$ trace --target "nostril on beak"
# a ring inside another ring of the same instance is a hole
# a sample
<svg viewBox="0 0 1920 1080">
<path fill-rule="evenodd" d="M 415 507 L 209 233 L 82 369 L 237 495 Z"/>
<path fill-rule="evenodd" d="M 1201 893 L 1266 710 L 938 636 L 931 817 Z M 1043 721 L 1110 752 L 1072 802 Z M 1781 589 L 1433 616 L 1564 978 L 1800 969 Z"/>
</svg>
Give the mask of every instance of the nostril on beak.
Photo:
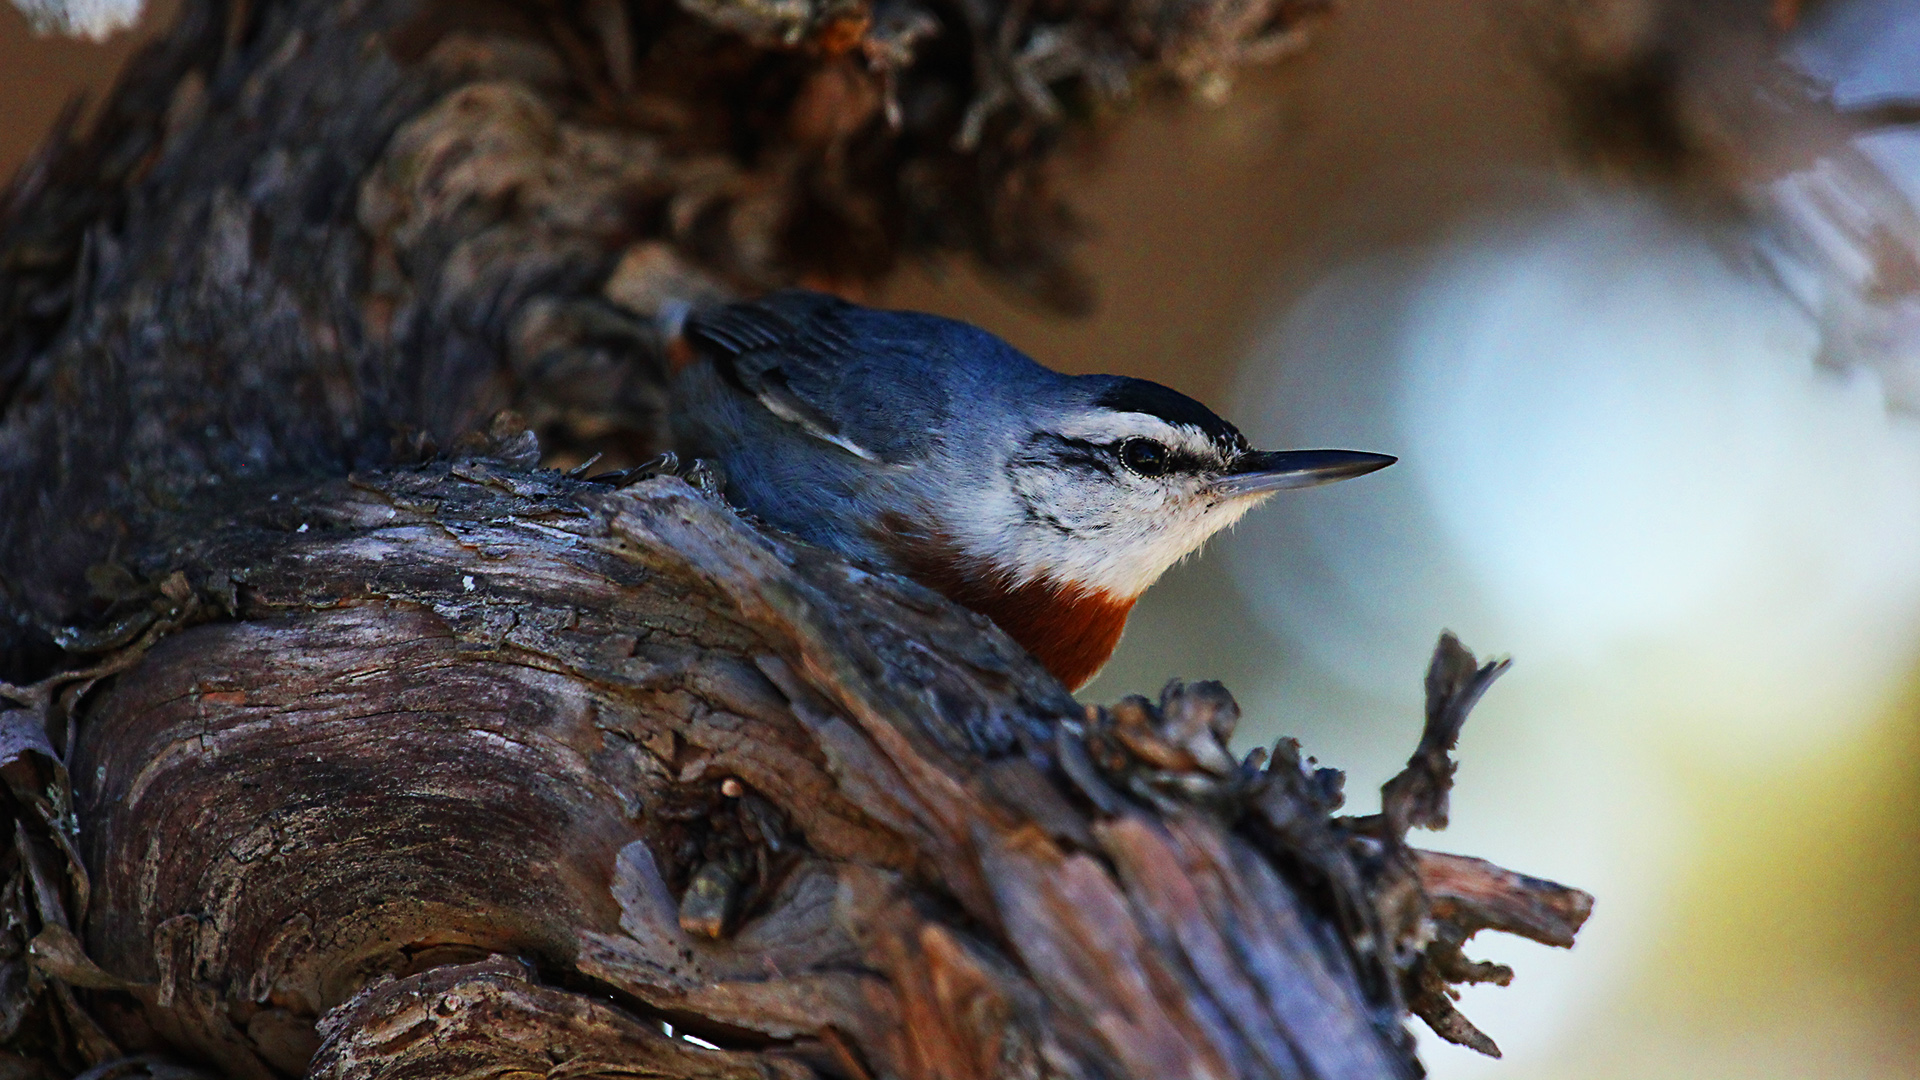
<svg viewBox="0 0 1920 1080">
<path fill-rule="evenodd" d="M 1275 452 L 1248 452 L 1235 461 L 1228 473 L 1215 482 L 1214 492 L 1227 497 L 1239 497 L 1321 485 L 1370 473 L 1394 464 L 1397 458 L 1389 455 L 1336 449 L 1315 449 Z"/>
</svg>

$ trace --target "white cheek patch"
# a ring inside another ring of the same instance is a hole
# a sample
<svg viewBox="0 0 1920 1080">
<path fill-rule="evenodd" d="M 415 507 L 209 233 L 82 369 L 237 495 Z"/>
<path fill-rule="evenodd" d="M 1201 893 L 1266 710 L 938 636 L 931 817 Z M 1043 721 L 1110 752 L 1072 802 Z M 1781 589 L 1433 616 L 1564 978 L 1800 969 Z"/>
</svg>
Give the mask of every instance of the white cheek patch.
<svg viewBox="0 0 1920 1080">
<path fill-rule="evenodd" d="M 1158 515 L 1136 519 L 1144 526 L 1109 543 L 1093 538 L 1083 543 L 1079 557 L 1063 561 L 1053 572 L 1059 576 L 1121 596 L 1137 596 L 1176 563 L 1200 550 L 1210 537 L 1237 521 L 1258 499 L 1243 499 L 1217 503 L 1205 498 L 1170 500 Z"/>
<path fill-rule="evenodd" d="M 1068 472 L 1032 469 L 993 497 L 964 508 L 960 516 L 972 550 L 989 550 L 996 565 L 1007 568 L 1020 581 L 1046 580 L 1089 588 L 1127 599 L 1139 595 L 1171 566 L 1201 548 L 1207 539 L 1240 518 L 1259 498 L 1218 501 L 1202 492 L 1195 481 L 1159 482 L 1131 476 L 1093 485 Z"/>
<path fill-rule="evenodd" d="M 1029 463 L 986 478 L 984 495 L 946 510 L 950 528 L 966 550 L 984 555 L 1022 584 L 1038 580 L 1085 587 L 1128 600 L 1139 595 L 1171 566 L 1199 549 L 1208 538 L 1240 518 L 1259 498 L 1221 500 L 1207 492 L 1199 477 L 1177 474 L 1157 479 L 1135 475 L 1116 463 L 1109 475 Z M 1052 426 L 1056 435 L 1105 447 L 1133 438 L 1153 439 L 1180 455 L 1226 465 L 1225 454 L 1203 431 L 1145 413 L 1084 412 Z"/>
</svg>

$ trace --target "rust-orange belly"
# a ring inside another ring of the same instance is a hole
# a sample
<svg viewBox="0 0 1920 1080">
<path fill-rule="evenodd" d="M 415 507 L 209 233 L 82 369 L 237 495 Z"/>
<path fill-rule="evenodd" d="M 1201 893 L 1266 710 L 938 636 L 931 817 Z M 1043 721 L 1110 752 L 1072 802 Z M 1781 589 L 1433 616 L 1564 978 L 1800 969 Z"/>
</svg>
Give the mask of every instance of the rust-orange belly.
<svg viewBox="0 0 1920 1080">
<path fill-rule="evenodd" d="M 1112 655 L 1122 635 L 1134 599 L 1117 600 L 1104 593 L 1038 582 L 1011 590 L 982 589 L 977 595 L 950 595 L 955 600 L 990 617 L 1070 688 L 1076 690 L 1092 678 Z"/>
<path fill-rule="evenodd" d="M 1007 575 L 978 559 L 958 554 L 952 542 L 943 536 L 933 536 L 905 521 L 889 517 L 873 535 L 910 576 L 963 605 L 989 617 L 1071 689 L 1078 689 L 1095 675 L 1115 650 L 1136 597 L 1120 599 L 1102 591 L 1044 581 L 1013 585 Z"/>
</svg>

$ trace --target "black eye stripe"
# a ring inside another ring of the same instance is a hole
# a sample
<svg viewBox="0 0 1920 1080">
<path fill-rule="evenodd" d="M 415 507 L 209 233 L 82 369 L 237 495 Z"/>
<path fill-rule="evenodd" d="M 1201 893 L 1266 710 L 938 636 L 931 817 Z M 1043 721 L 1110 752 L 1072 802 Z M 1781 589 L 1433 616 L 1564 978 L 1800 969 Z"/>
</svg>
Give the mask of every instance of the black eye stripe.
<svg viewBox="0 0 1920 1080">
<path fill-rule="evenodd" d="M 1121 469 L 1143 476 L 1149 474 L 1125 463 L 1122 455 L 1128 444 L 1145 443 L 1158 447 L 1165 457 L 1165 467 L 1152 476 L 1163 476 L 1175 473 L 1204 473 L 1220 469 L 1222 462 L 1180 447 L 1172 447 L 1142 435 L 1113 441 L 1099 442 L 1046 432 L 1033 435 L 1013 460 L 1013 464 L 1062 466 L 1097 471 L 1112 477 Z"/>
<path fill-rule="evenodd" d="M 1031 449 L 1016 460 L 1021 463 L 1060 465 L 1096 470 L 1109 475 L 1113 473 L 1116 463 L 1111 448 L 1085 440 L 1066 437 L 1050 433 L 1042 433 L 1029 444 Z M 1038 444 L 1052 444 L 1045 448 Z"/>
<path fill-rule="evenodd" d="M 1153 475 L 1162 476 L 1177 474 L 1201 474 L 1221 469 L 1221 462 L 1207 456 L 1195 453 L 1182 447 L 1173 447 L 1145 437 L 1134 437 L 1111 445 L 1108 449 L 1113 458 L 1124 462 L 1123 455 L 1130 444 L 1138 442 L 1150 443 L 1160 449 L 1165 455 L 1165 467 Z M 1148 475 L 1129 465 L 1130 469 L 1143 475 Z"/>
</svg>

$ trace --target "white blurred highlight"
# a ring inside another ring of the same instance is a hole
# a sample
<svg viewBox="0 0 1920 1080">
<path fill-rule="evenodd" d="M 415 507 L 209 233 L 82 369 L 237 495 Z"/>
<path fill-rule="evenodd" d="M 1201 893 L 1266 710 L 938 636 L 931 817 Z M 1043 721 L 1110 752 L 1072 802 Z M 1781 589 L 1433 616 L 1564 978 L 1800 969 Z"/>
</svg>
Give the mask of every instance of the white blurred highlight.
<svg viewBox="0 0 1920 1080">
<path fill-rule="evenodd" d="M 1727 253 L 1738 248 L 1640 202 L 1562 194 L 1533 216 L 1472 227 L 1436 250 L 1345 267 L 1298 303 L 1245 367 L 1239 406 L 1257 445 L 1341 445 L 1402 455 L 1400 466 L 1314 497 L 1283 500 L 1226 544 L 1232 566 L 1263 621 L 1356 701 L 1398 700 L 1403 716 L 1418 710 L 1415 673 L 1444 625 L 1481 653 L 1511 652 L 1517 663 L 1469 725 L 1452 830 L 1435 841 L 1589 888 L 1602 899 L 1572 957 L 1523 944 L 1476 941 L 1482 952 L 1517 964 L 1515 987 L 1469 992 L 1463 1008 L 1509 1050 L 1504 1065 L 1432 1045 L 1423 1054 L 1437 1077 L 1563 1075 L 1568 1034 L 1647 959 L 1645 952 L 1692 831 L 1676 764 L 1763 776 L 1881 719 L 1920 653 L 1920 422 L 1892 411 L 1872 370 L 1820 367 L 1820 328 L 1771 276 Z M 1305 733 L 1309 747 L 1345 764 L 1338 738 Z M 1357 712 L 1341 702 L 1320 701 L 1329 715 Z M 1355 791 L 1378 781 L 1360 770 Z"/>
<path fill-rule="evenodd" d="M 57 33 L 100 41 L 137 23 L 144 7 L 144 0 L 13 0 L 15 6 L 24 14 L 34 31 L 41 34 Z"/>
<path fill-rule="evenodd" d="M 1598 677 L 1632 664 L 1641 705 L 1685 709 L 1717 748 L 1728 735 L 1764 756 L 1801 753 L 1879 703 L 1908 671 L 1920 633 L 1920 423 L 1891 413 L 1871 371 L 1834 372 L 1815 365 L 1820 342 L 1813 322 L 1765 277 L 1742 269 L 1710 241 L 1641 204 L 1613 201 L 1473 230 L 1419 262 L 1379 261 L 1338 274 L 1303 302 L 1250 366 L 1242 400 L 1263 420 L 1255 441 L 1289 445 L 1332 441 L 1402 454 L 1391 484 L 1367 483 L 1370 497 L 1288 505 L 1291 527 L 1249 529 L 1234 545 L 1238 566 L 1274 625 L 1348 680 L 1363 685 L 1404 666 L 1405 656 L 1382 656 L 1379 642 L 1409 635 L 1422 650 L 1442 623 L 1472 624 L 1478 644 Z M 1272 559 L 1299 562 L 1303 545 L 1320 570 L 1278 578 L 1265 572 Z"/>
<path fill-rule="evenodd" d="M 1415 293 L 1401 350 L 1395 417 L 1421 497 L 1494 613 L 1494 631 L 1533 662 L 1576 665 L 1601 677 L 1631 662 L 1640 707 L 1683 711 L 1714 747 L 1742 754 L 1800 754 L 1885 702 L 1914 656 L 1920 565 L 1920 425 L 1891 417 L 1877 381 L 1861 368 L 1843 375 L 1815 367 L 1820 340 L 1811 321 L 1769 284 L 1735 269 L 1721 252 L 1645 208 L 1612 204 L 1526 231 L 1498 231 L 1466 241 L 1443 255 Z"/>
</svg>

